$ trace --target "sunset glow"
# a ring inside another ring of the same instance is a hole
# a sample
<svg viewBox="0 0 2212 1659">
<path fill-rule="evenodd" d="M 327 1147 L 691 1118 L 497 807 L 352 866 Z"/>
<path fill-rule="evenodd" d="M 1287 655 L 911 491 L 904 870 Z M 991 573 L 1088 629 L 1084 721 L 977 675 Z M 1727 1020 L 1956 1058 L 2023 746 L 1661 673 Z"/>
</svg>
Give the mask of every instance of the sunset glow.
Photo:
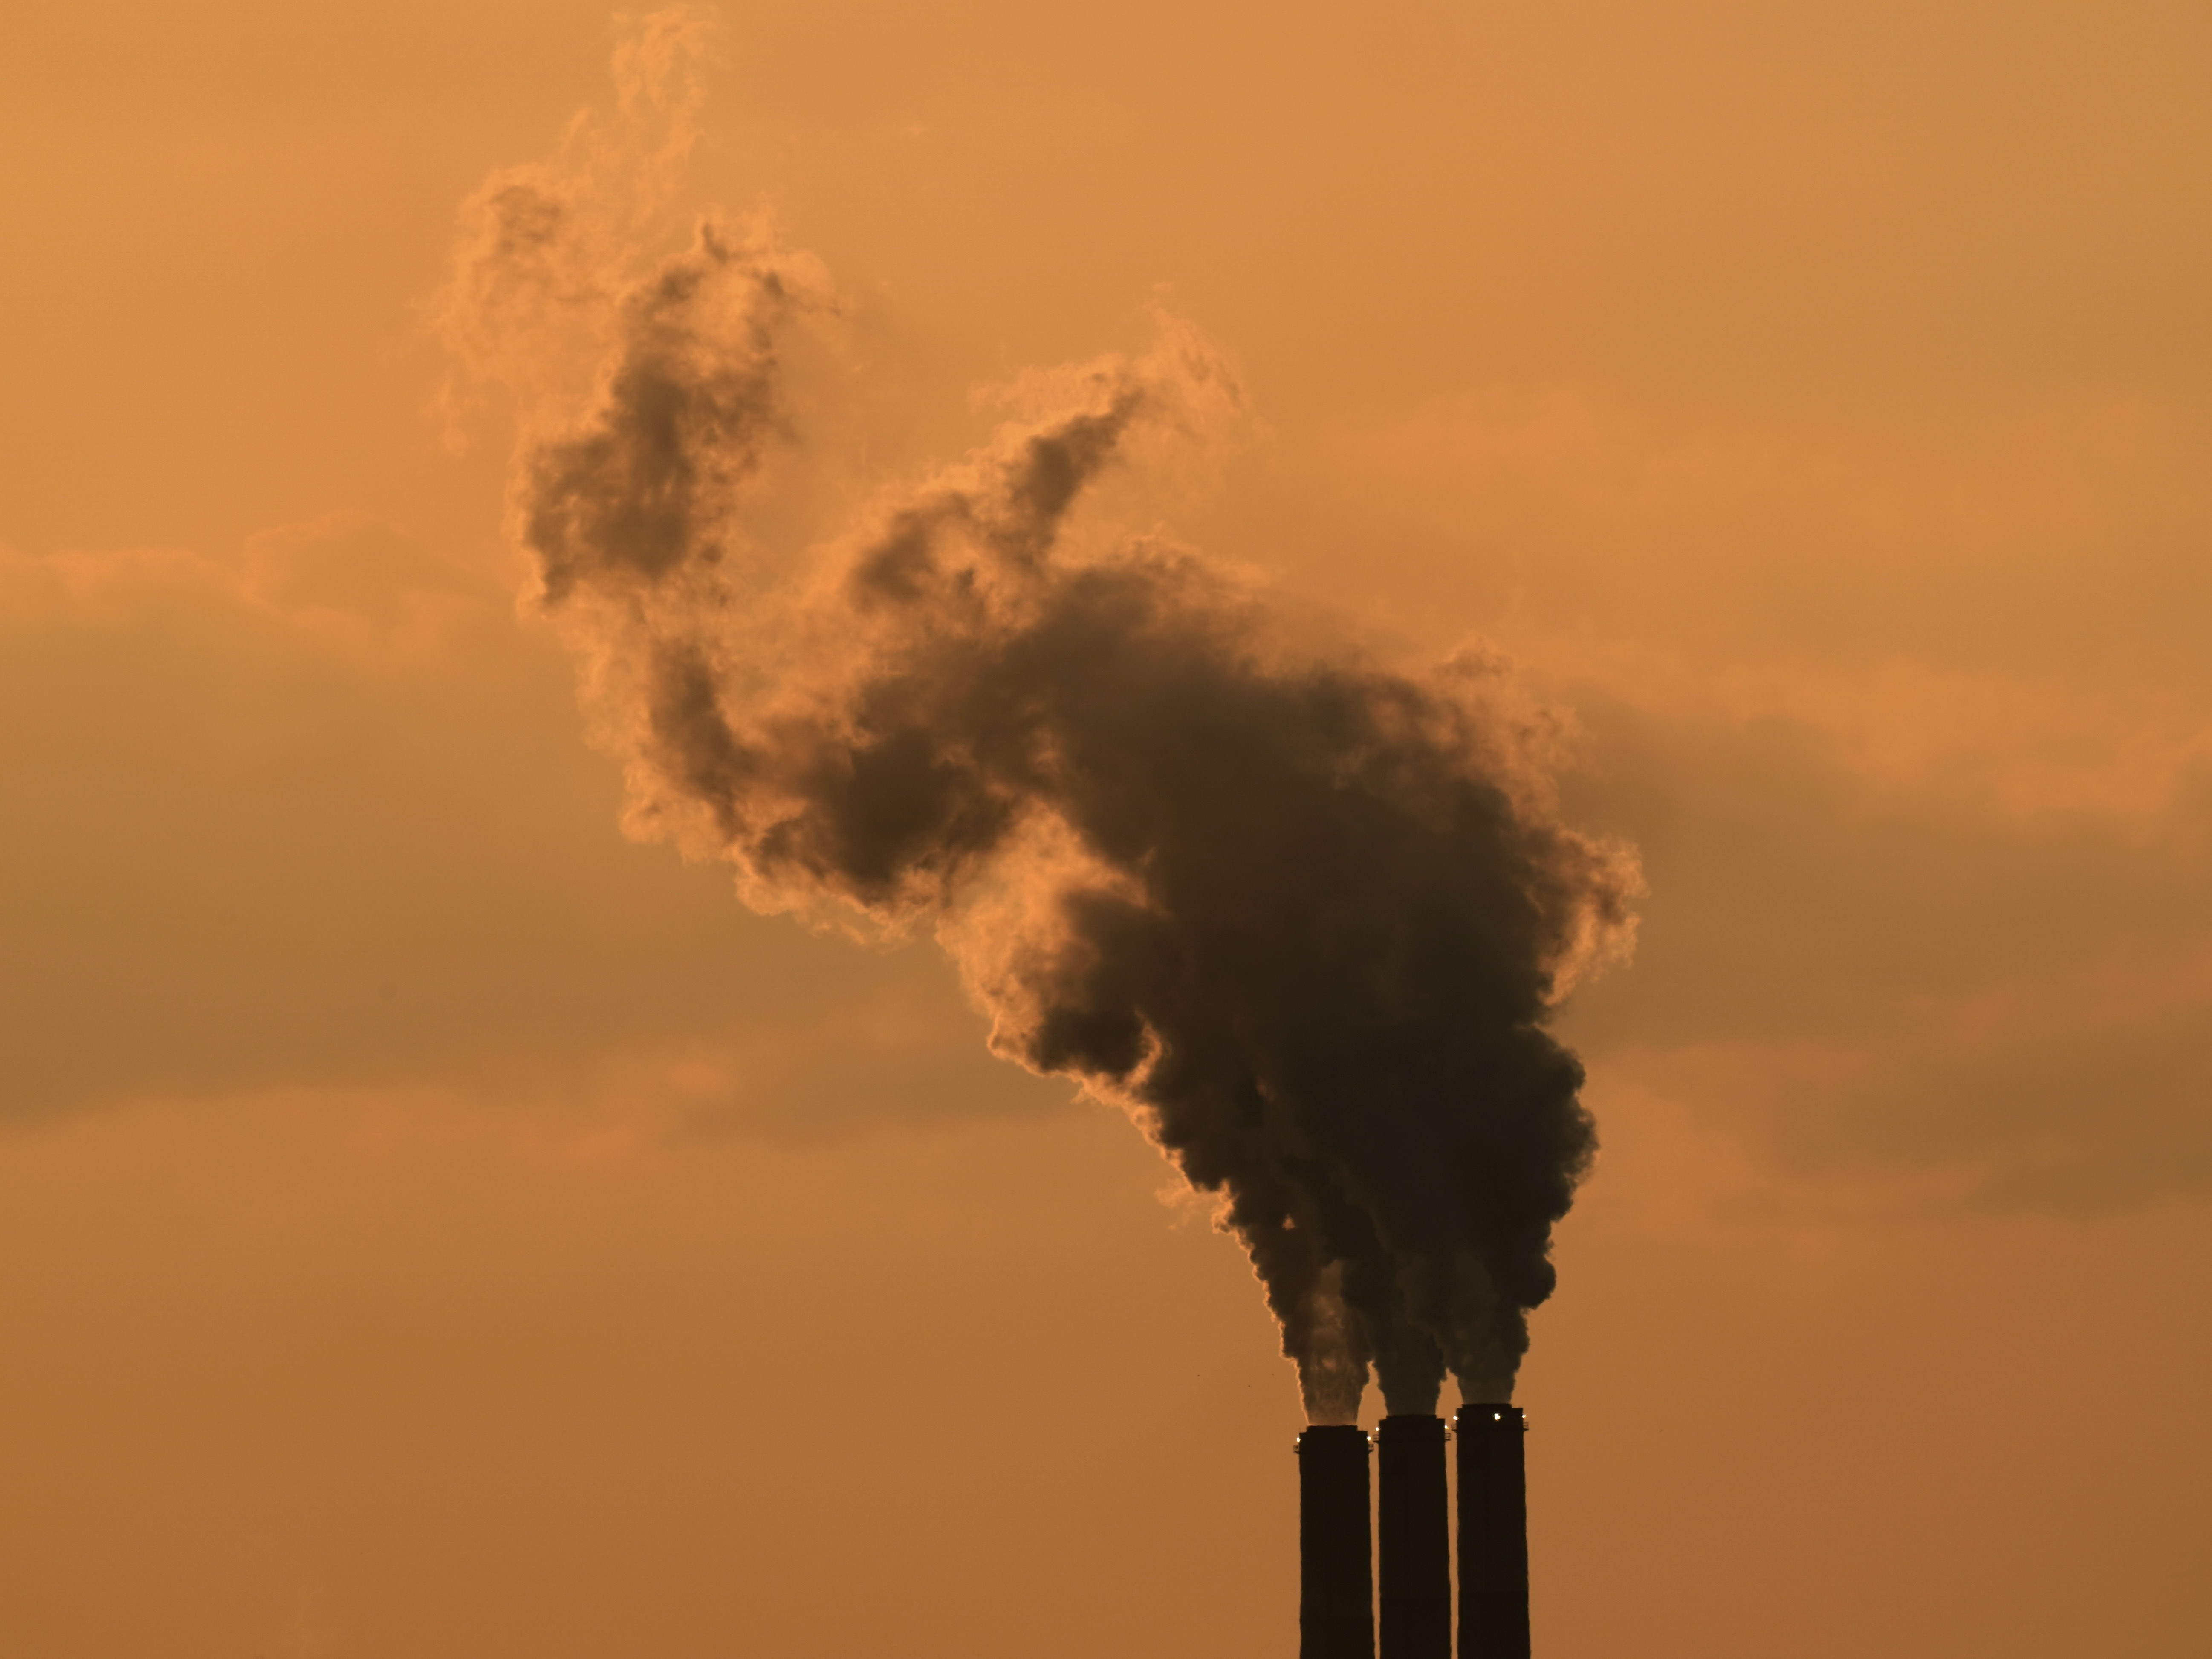
<svg viewBox="0 0 2212 1659">
<path fill-rule="evenodd" d="M 0 52 L 0 1659 L 580 1659 L 732 1656 L 1283 1659 L 1297 1648 L 1298 1431 L 1382 1413 L 1380 1383 L 1524 1407 L 1535 1652 L 1689 1659 L 2197 1658 L 2212 1625 L 2212 13 L 2180 4 L 1385 6 L 735 4 L 618 20 L 585 3 L 215 4 L 49 8 Z M 1231 1133 L 1202 1051 L 1268 1096 L 1355 1091 L 1386 1024 L 1407 1077 L 1499 1076 L 1497 1120 L 1545 1126 L 1455 1187 L 1433 1144 Z M 896 811 L 865 791 L 889 708 L 921 745 Z M 1344 1194 L 1360 1250 L 1314 1243 L 1312 1206 Z"/>
</svg>

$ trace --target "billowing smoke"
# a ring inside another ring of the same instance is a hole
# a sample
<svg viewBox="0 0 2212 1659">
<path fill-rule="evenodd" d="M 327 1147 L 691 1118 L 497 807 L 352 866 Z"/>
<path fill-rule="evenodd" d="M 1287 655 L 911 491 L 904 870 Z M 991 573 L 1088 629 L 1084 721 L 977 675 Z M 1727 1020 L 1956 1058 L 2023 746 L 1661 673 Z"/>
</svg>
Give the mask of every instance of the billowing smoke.
<svg viewBox="0 0 2212 1659">
<path fill-rule="evenodd" d="M 1155 348 L 1030 379 L 1028 411 L 960 464 L 855 510 L 846 531 L 800 558 L 771 556 L 744 529 L 749 485 L 796 437 L 782 391 L 788 343 L 836 305 L 821 270 L 763 228 L 702 220 L 686 248 L 618 280 L 592 251 L 580 167 L 560 164 L 499 177 L 480 196 L 456 289 L 456 329 L 480 365 L 528 362 L 550 315 L 604 356 L 580 395 L 530 392 L 513 510 L 542 609 L 580 652 L 594 716 L 628 766 L 633 829 L 729 861 L 749 903 L 885 930 L 933 930 L 990 1017 L 995 1051 L 1122 1103 L 1248 1249 L 1316 1421 L 1351 1420 L 1371 1364 L 1391 1412 L 1431 1411 L 1447 1369 L 1468 1399 L 1506 1399 L 1526 1343 L 1526 1314 L 1553 1290 L 1550 1238 L 1595 1151 L 1577 1061 L 1544 1028 L 1567 983 L 1626 940 L 1633 863 L 1557 822 L 1543 773 L 1544 725 L 1480 655 L 1417 676 L 1310 643 L 1253 582 L 1157 536 L 1087 530 L 1080 509 L 1099 478 L 1202 431 L 1242 400 L 1228 365 L 1192 328 L 1164 321 Z M 680 78 L 682 29 L 658 19 L 629 60 L 624 109 L 649 109 Z"/>
</svg>

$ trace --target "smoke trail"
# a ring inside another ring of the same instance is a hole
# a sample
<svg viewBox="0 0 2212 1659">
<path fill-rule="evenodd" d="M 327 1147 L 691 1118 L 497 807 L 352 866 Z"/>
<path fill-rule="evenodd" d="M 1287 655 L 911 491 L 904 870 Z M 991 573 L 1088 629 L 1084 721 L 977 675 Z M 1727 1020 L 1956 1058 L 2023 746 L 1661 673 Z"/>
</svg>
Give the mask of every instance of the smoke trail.
<svg viewBox="0 0 2212 1659">
<path fill-rule="evenodd" d="M 1505 1399 L 1527 1340 L 1525 1314 L 1553 1290 L 1549 1239 L 1595 1150 L 1577 1061 L 1543 1028 L 1573 976 L 1626 945 L 1633 863 L 1559 824 L 1548 802 L 1540 727 L 1517 717 L 1502 672 L 1476 659 L 1419 678 L 1292 645 L 1257 586 L 1156 537 L 1086 537 L 1070 518 L 1104 471 L 1235 409 L 1242 396 L 1226 364 L 1192 328 L 1167 322 L 1155 349 L 1031 379 L 1033 411 L 964 460 L 864 514 L 857 528 L 781 576 L 741 533 L 744 489 L 787 439 L 779 360 L 792 328 L 831 304 L 813 263 L 710 217 L 685 249 L 605 291 L 605 358 L 588 398 L 542 404 L 518 459 L 514 520 L 536 568 L 535 599 L 580 653 L 595 714 L 628 765 L 633 829 L 728 860 L 753 905 L 937 933 L 992 1018 L 995 1051 L 1122 1103 L 1247 1247 L 1316 1421 L 1351 1420 L 1371 1364 L 1392 1412 L 1430 1411 L 1447 1368 L 1469 1399 Z M 580 255 L 563 244 L 577 198 L 550 170 L 488 185 L 454 293 L 471 338 L 498 336 L 497 297 Z"/>
</svg>

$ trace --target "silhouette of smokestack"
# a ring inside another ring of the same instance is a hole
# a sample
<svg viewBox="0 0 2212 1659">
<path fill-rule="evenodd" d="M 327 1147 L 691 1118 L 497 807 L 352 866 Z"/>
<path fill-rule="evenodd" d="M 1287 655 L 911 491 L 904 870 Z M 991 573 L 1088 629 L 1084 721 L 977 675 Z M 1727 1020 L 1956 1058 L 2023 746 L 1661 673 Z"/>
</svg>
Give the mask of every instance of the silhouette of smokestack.
<svg viewBox="0 0 2212 1659">
<path fill-rule="evenodd" d="M 1377 1433 L 1381 1659 L 1450 1659 L 1451 1635 L 1449 1500 L 1446 1477 L 1445 1425 L 1435 1415 L 1395 1414 L 1383 1418 Z"/>
<path fill-rule="evenodd" d="M 1462 1404 L 1454 1419 L 1458 1447 L 1459 1595 L 1460 1617 L 1459 1659 L 1529 1659 L 1530 1652 L 1523 1413 L 1508 1403 Z"/>
<path fill-rule="evenodd" d="M 1306 1428 L 1296 1442 L 1300 1465 L 1300 1539 L 1301 1559 L 1300 1659 L 1376 1659 L 1370 1511 L 1369 1440 L 1364 1431 L 1351 1425 L 1323 1425 Z"/>
</svg>

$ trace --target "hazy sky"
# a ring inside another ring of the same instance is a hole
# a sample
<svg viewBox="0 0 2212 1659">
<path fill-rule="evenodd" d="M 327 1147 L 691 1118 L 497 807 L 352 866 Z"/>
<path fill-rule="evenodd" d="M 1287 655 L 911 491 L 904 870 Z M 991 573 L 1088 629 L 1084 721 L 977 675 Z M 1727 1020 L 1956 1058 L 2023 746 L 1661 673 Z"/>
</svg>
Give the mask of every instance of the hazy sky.
<svg viewBox="0 0 2212 1659">
<path fill-rule="evenodd" d="M 848 297 L 844 344 L 798 408 L 818 459 L 763 534 L 981 442 L 995 416 L 971 387 L 1144 340 L 1147 307 L 1172 306 L 1237 362 L 1255 411 L 1238 444 L 1140 501 L 1181 536 L 1408 658 L 1486 639 L 1577 718 L 1570 811 L 1641 847 L 1649 888 L 1637 957 L 1569 1007 L 1605 1150 L 1569 1220 L 1518 1397 L 1529 1411 L 1535 1635 L 1546 1656 L 2200 1656 L 2212 1619 L 2212 11 L 2185 3 L 1127 4 L 1113 9 L 731 3 L 683 201 L 769 206 Z M 46 1659 L 787 1654 L 1262 1659 L 1295 1641 L 1295 1389 L 1243 1260 L 1117 1113 L 1001 1063 L 933 949 L 871 951 L 744 908 L 724 872 L 623 838 L 618 768 L 587 744 L 570 664 L 543 624 L 517 616 L 499 407 L 460 398 L 435 324 L 463 199 L 610 95 L 608 15 L 569 3 L 77 5 L 11 20 L 0 78 L 0 1601 L 11 1646 Z"/>
</svg>

